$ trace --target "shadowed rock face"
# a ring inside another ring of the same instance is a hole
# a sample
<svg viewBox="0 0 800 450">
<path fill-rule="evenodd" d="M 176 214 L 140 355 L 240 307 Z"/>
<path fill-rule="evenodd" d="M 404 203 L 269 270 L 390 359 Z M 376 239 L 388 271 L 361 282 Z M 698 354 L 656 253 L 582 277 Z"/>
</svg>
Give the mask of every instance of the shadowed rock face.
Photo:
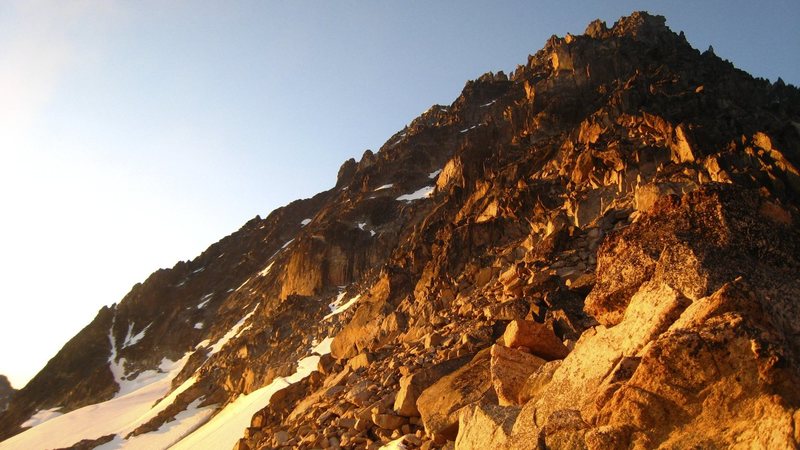
<svg viewBox="0 0 800 450">
<path fill-rule="evenodd" d="M 36 411 L 62 405 L 66 411 L 112 397 L 118 389 L 108 361 L 125 359 L 126 378 L 189 353 L 188 362 L 172 387 L 193 376 L 197 381 L 168 408 L 133 434 L 153 431 L 197 400 L 220 405 L 294 371 L 296 362 L 325 337 L 335 338 L 317 373 L 275 395 L 244 432 L 238 448 L 321 447 L 371 448 L 400 436 L 409 448 L 454 443 L 457 448 L 527 448 L 726 447 L 741 445 L 788 449 L 798 445 L 799 285 L 800 93 L 795 87 L 753 78 L 709 52 L 700 53 L 666 27 L 664 18 L 636 12 L 611 26 L 594 21 L 581 36 L 554 37 L 510 75 L 488 73 L 469 83 L 450 106 L 435 105 L 390 138 L 379 151 L 343 163 L 333 189 L 256 218 L 194 259 L 154 273 L 115 306 L 103 309 L 15 398 L 0 419 L 0 437 L 10 436 Z M 215 353 L 210 346 L 227 334 L 232 338 Z"/>
<path fill-rule="evenodd" d="M 0 411 L 4 411 L 7 407 L 13 395 L 16 393 L 16 389 L 13 388 L 5 375 L 0 375 Z"/>
</svg>

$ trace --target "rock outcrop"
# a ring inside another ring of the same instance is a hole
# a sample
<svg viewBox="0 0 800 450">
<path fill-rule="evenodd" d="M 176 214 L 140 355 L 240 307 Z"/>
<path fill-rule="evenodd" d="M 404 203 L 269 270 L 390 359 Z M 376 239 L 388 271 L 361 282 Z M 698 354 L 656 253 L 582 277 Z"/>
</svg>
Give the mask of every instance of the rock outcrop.
<svg viewBox="0 0 800 450">
<path fill-rule="evenodd" d="M 796 444 L 793 428 L 798 376 L 796 322 L 788 319 L 798 313 L 798 304 L 790 297 L 800 291 L 800 283 L 789 274 L 798 268 L 798 230 L 767 220 L 758 212 L 765 200 L 756 193 L 725 186 L 712 186 L 678 197 L 663 197 L 653 211 L 605 242 L 599 253 L 613 253 L 622 241 L 641 244 L 657 238 L 660 255 L 654 254 L 657 266 L 631 296 L 625 299 L 620 320 L 585 331 L 573 350 L 553 374 L 551 380 L 520 411 L 513 431 L 518 434 L 535 434 L 546 443 L 550 440 L 548 424 L 567 413 L 581 419 L 560 426 L 551 439 L 568 439 L 589 447 L 701 447 L 710 446 L 732 447 L 745 442 L 771 448 L 790 448 Z M 614 271 L 604 271 L 601 264 L 592 298 L 601 298 L 618 279 Z M 614 270 L 639 260 L 618 257 Z M 753 414 L 759 414 L 757 424 L 749 421 Z"/>
<path fill-rule="evenodd" d="M 11 399 L 17 390 L 12 387 L 9 381 L 5 375 L 0 375 L 0 412 L 4 411 L 8 406 Z"/>
<path fill-rule="evenodd" d="M 62 405 L 64 412 L 113 397 L 125 382 L 169 359 L 186 361 L 171 387 L 189 383 L 164 410 L 131 434 L 145 434 L 190 411 L 189 405 L 223 409 L 241 395 L 287 380 L 310 354 L 317 370 L 276 392 L 253 417 L 235 448 L 379 448 L 392 440 L 408 448 L 786 448 L 800 446 L 800 324 L 800 210 L 800 91 L 792 86 L 755 79 L 709 52 L 701 53 L 666 26 L 665 18 L 637 12 L 612 25 L 594 21 L 581 36 L 553 37 L 512 74 L 489 73 L 469 82 L 451 106 L 436 105 L 389 139 L 380 150 L 342 164 L 334 189 L 255 219 L 195 259 L 155 273 L 118 304 L 103 310 L 12 402 L 0 419 L 0 437 L 12 436 L 34 412 Z"/>
</svg>

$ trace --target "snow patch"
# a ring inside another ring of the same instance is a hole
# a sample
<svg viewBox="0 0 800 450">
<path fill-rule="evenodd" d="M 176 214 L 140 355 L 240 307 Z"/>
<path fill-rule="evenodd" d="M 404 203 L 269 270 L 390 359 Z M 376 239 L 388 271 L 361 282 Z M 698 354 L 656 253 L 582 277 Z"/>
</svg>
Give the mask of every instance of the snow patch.
<svg viewBox="0 0 800 450">
<path fill-rule="evenodd" d="M 236 338 L 239 338 L 243 333 L 252 328 L 252 323 L 251 323 L 239 329 L 234 336 L 234 340 Z"/>
<path fill-rule="evenodd" d="M 442 171 L 442 169 L 439 169 L 435 171 L 428 174 L 428 178 L 431 179 L 433 179 L 437 177 Z"/>
<path fill-rule="evenodd" d="M 113 335 L 113 331 L 116 319 L 116 316 L 114 316 L 109 332 L 109 338 L 111 349 L 109 359 L 109 367 L 112 374 L 117 385 L 121 387 L 125 374 L 124 363 L 126 359 L 123 358 L 117 362 L 117 352 L 116 343 Z"/>
<path fill-rule="evenodd" d="M 428 113 L 437 108 L 443 111 L 447 111 L 449 110 L 449 106 L 443 105 L 438 105 L 434 104 L 425 111 L 422 113 L 424 114 Z"/>
<path fill-rule="evenodd" d="M 476 128 L 477 128 L 486 124 L 482 123 L 480 124 L 474 125 L 472 126 L 459 131 L 460 133 L 464 133 Z"/>
<path fill-rule="evenodd" d="M 275 378 L 272 383 L 247 395 L 241 395 L 216 414 L 214 406 L 199 407 L 204 398 L 196 399 L 170 421 L 163 424 L 157 430 L 125 439 L 130 432 L 151 420 L 175 402 L 178 396 L 196 383 L 196 377 L 191 377 L 170 393 L 171 382 L 180 372 L 192 353 L 188 353 L 177 361 L 163 360 L 157 369 L 143 372 L 134 380 L 126 380 L 122 369 L 125 359 L 115 362 L 117 350 L 113 342 L 113 323 L 108 335 L 112 346 L 110 362 L 121 370 L 114 377 L 122 382 L 120 393 L 111 400 L 81 408 L 62 415 L 53 410 L 38 411 L 25 425 L 34 427 L 1 443 L 0 449 L 68 447 L 84 439 L 93 439 L 112 434 L 115 439 L 97 448 L 102 450 L 117 449 L 159 449 L 232 448 L 249 425 L 252 415 L 267 405 L 274 393 L 309 376 L 316 369 L 321 356 L 329 354 L 333 338 L 327 337 L 310 349 L 309 356 L 299 359 L 296 371 L 291 376 Z M 235 324 L 227 334 L 213 345 L 212 352 L 219 351 L 232 336 L 242 333 L 245 320 L 251 317 L 260 305 L 256 305 L 252 311 Z M 335 301 L 339 313 L 358 300 L 359 295 L 339 307 L 345 295 L 344 291 Z"/>
<path fill-rule="evenodd" d="M 175 370 L 177 366 L 180 371 L 188 356 L 184 356 L 182 360 L 176 361 L 172 361 L 167 358 L 163 358 L 158 368 L 144 371 L 139 373 L 133 379 L 125 378 L 120 386 L 120 391 L 116 394 L 116 398 L 136 391 L 149 385 L 157 382 L 163 379 Z"/>
<path fill-rule="evenodd" d="M 379 450 L 407 450 L 407 448 L 403 441 L 404 441 L 405 436 L 403 436 L 387 443 L 380 447 Z"/>
<path fill-rule="evenodd" d="M 312 219 L 310 218 L 306 218 L 300 222 L 301 226 L 301 227 L 305 227 L 307 225 L 311 223 Z"/>
<path fill-rule="evenodd" d="M 172 405 L 179 395 L 195 384 L 197 380 L 196 377 L 192 376 L 181 384 L 181 385 L 168 395 L 157 402 L 146 415 L 142 416 L 141 423 L 145 423 L 155 417 L 169 406 Z"/>
<path fill-rule="evenodd" d="M 154 403 L 168 393 L 171 387 L 171 381 L 182 369 L 190 354 L 186 354 L 178 361 L 163 360 L 158 369 L 143 372 L 133 381 L 122 380 L 121 390 L 115 397 L 108 401 L 86 406 L 62 415 L 55 416 L 7 440 L 0 443 L 0 449 L 20 449 L 61 448 L 70 446 L 84 439 L 93 439 L 112 434 L 124 436 L 154 416 L 169 405 L 177 394 L 169 396 L 154 406 Z M 117 354 L 112 339 L 112 354 Z M 148 446 L 140 448 L 159 448 Z M 119 448 L 109 446 L 101 448 Z"/>
<path fill-rule="evenodd" d="M 282 251 L 291 244 L 294 240 L 295 239 L 290 239 L 290 240 L 283 244 L 280 249 L 279 249 L 269 257 L 269 260 L 272 260 L 274 258 Z M 267 240 L 265 239 L 264 241 L 266 242 Z"/>
<path fill-rule="evenodd" d="M 130 323 L 127 334 L 123 344 L 121 348 L 125 348 L 136 345 L 145 335 L 146 332 L 152 324 L 152 323 L 149 324 L 137 334 L 131 337 L 131 334 L 134 324 Z"/>
<path fill-rule="evenodd" d="M 393 183 L 389 183 L 391 184 L 386 184 L 379 187 L 375 189 L 374 190 L 374 191 L 378 191 L 391 188 L 393 187 Z"/>
<path fill-rule="evenodd" d="M 135 374 L 127 375 L 125 367 L 126 359 L 117 357 L 118 350 L 113 335 L 113 331 L 116 320 L 115 316 L 109 331 L 109 338 L 111 350 L 108 362 L 110 370 L 119 389 L 114 398 L 121 397 L 138 390 L 163 378 L 164 373 L 170 372 L 177 363 L 165 358 L 163 358 L 158 368 L 144 371 Z M 133 325 L 129 325 L 128 334 L 122 348 L 135 344 L 143 337 L 146 330 L 150 327 L 151 323 L 135 336 L 130 337 L 130 333 Z M 187 355 L 181 361 L 185 362 Z"/>
<path fill-rule="evenodd" d="M 391 145 L 393 147 L 399 144 L 407 134 L 408 133 L 404 132 L 400 134 L 399 134 L 397 138 Z"/>
<path fill-rule="evenodd" d="M 315 349 L 324 353 L 303 358 L 299 360 L 296 372 L 288 377 L 278 377 L 268 385 L 246 395 L 241 395 L 223 409 L 210 420 L 170 448 L 177 450 L 184 449 L 210 448 L 218 449 L 232 448 L 241 437 L 245 428 L 249 427 L 252 416 L 268 404 L 273 394 L 283 388 L 304 379 L 316 369 L 321 356 L 329 352 L 332 339 L 327 337 Z"/>
<path fill-rule="evenodd" d="M 331 317 L 341 313 L 348 309 L 360 299 L 360 294 L 353 297 L 343 304 L 341 302 L 345 294 L 346 293 L 342 292 L 338 296 L 336 301 L 335 301 L 329 305 L 331 312 L 325 316 L 324 315 L 323 321 Z"/>
<path fill-rule="evenodd" d="M 479 106 L 482 107 L 487 107 L 495 103 L 496 103 L 497 99 L 495 99 L 488 103 L 481 105 Z"/>
<path fill-rule="evenodd" d="M 203 329 L 204 325 L 204 323 L 202 322 L 198 322 L 194 324 L 194 329 Z"/>
<path fill-rule="evenodd" d="M 177 414 L 172 421 L 162 424 L 158 430 L 132 437 L 126 440 L 119 434 L 110 442 L 98 447 L 97 450 L 127 449 L 165 449 L 171 447 L 184 436 L 190 433 L 210 418 L 216 406 L 207 406 L 200 409 L 199 404 L 204 400 L 200 398 L 188 405 L 187 409 Z"/>
<path fill-rule="evenodd" d="M 214 294 L 213 292 L 211 293 L 205 294 L 204 296 L 200 298 L 200 302 L 197 306 L 196 308 L 199 309 L 206 307 L 211 300 Z"/>
<path fill-rule="evenodd" d="M 252 278 L 249 278 L 243 282 L 240 286 L 235 289 L 235 291 L 238 291 L 244 287 L 251 279 Z"/>
<path fill-rule="evenodd" d="M 43 423 L 49 420 L 63 415 L 63 413 L 59 412 L 60 407 L 50 409 L 46 410 L 39 410 L 34 414 L 25 422 L 20 426 L 24 428 L 34 427 Z"/>
<path fill-rule="evenodd" d="M 345 286 L 341 286 L 339 287 L 340 291 L 335 300 L 328 305 L 329 309 L 333 311 L 340 305 L 341 305 L 343 299 L 346 294 L 347 293 L 343 290 L 347 287 Z"/>
<path fill-rule="evenodd" d="M 269 265 L 259 272 L 259 276 L 263 277 L 267 275 L 270 271 L 274 263 L 274 261 L 269 264 Z"/>
<path fill-rule="evenodd" d="M 367 222 L 359 222 L 361 223 L 357 223 L 358 228 L 363 231 L 367 231 L 369 232 L 371 237 L 376 235 L 376 232 L 373 230 L 368 230 L 365 228 L 367 224 Z"/>
<path fill-rule="evenodd" d="M 434 193 L 435 186 L 426 186 L 412 193 L 402 195 L 396 198 L 397 201 L 404 201 L 409 202 L 430 197 Z"/>
<path fill-rule="evenodd" d="M 255 306 L 252 311 L 247 314 L 239 321 L 222 337 L 211 346 L 209 354 L 207 355 L 209 358 L 220 351 L 230 340 L 238 336 L 246 330 L 250 328 L 250 326 L 244 327 L 244 323 L 254 314 L 260 304 Z M 209 341 L 206 340 L 200 343 L 202 344 Z M 198 344 L 198 348 L 202 345 Z"/>
<path fill-rule="evenodd" d="M 331 352 L 331 345 L 333 341 L 333 337 L 327 337 L 319 343 L 312 347 L 311 352 L 313 354 L 323 355 L 327 354 Z"/>
</svg>

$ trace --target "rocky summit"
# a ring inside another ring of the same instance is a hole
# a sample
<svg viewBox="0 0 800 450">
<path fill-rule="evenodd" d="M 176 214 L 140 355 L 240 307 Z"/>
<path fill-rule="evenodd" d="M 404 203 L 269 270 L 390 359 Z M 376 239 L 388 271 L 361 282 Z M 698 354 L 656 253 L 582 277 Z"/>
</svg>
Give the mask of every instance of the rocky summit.
<svg viewBox="0 0 800 450">
<path fill-rule="evenodd" d="M 612 25 L 595 20 L 582 35 L 555 36 L 511 73 L 488 73 L 469 83 L 450 106 L 434 105 L 387 141 L 379 150 L 342 164 L 334 188 L 255 218 L 193 259 L 156 272 L 115 305 L 102 309 L 13 400 L 0 419 L 0 448 L 377 448 L 438 449 L 796 448 L 800 443 L 800 170 L 800 91 L 791 85 L 754 78 L 709 51 L 700 52 L 665 25 L 665 18 L 637 11 Z"/>
</svg>

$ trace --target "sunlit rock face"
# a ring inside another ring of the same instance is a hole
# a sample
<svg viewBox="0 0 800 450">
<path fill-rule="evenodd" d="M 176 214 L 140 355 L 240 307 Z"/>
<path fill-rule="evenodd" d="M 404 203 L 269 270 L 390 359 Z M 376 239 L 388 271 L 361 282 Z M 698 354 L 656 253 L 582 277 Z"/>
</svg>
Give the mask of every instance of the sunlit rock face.
<svg viewBox="0 0 800 450">
<path fill-rule="evenodd" d="M 1 448 L 51 448 L 87 445 L 193 448 L 201 442 L 214 448 L 377 448 L 391 441 L 409 448 L 725 448 L 730 447 L 793 448 L 798 445 L 800 355 L 799 302 L 800 92 L 794 87 L 753 78 L 710 52 L 699 52 L 665 26 L 665 18 L 636 12 L 610 26 L 596 20 L 580 36 L 553 37 L 512 74 L 486 74 L 468 83 L 451 105 L 435 105 L 387 140 L 380 150 L 343 163 L 333 189 L 255 218 L 190 261 L 154 273 L 113 307 L 105 308 L 16 396 L 0 419 Z M 69 419 L 91 420 L 92 426 L 81 432 L 64 428 Z"/>
</svg>

